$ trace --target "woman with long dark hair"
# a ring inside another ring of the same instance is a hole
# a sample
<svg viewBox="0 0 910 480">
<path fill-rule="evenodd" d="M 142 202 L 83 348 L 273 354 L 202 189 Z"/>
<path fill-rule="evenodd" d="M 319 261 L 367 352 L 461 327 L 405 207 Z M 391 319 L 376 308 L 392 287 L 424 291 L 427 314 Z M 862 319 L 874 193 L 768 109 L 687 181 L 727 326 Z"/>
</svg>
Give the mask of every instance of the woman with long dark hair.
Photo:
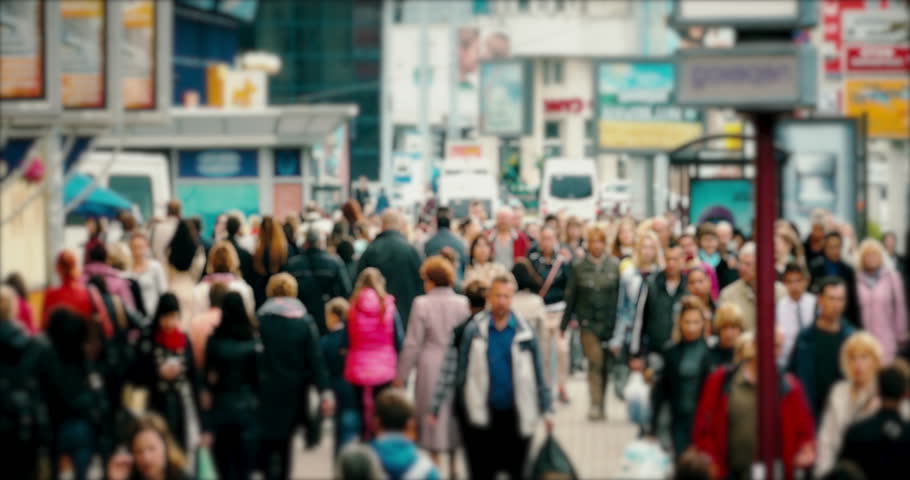
<svg viewBox="0 0 910 480">
<path fill-rule="evenodd" d="M 139 344 L 139 358 L 136 371 L 139 383 L 147 388 L 149 392 L 148 407 L 160 413 L 179 444 L 186 450 L 190 447 L 194 447 L 198 439 L 198 414 L 197 395 L 199 382 L 189 338 L 180 328 L 181 306 L 176 296 L 172 293 L 165 293 L 159 299 L 156 311 L 146 334 Z"/>
<path fill-rule="evenodd" d="M 222 314 L 220 322 L 209 339 L 205 351 L 205 380 L 202 407 L 208 408 L 203 415 L 205 431 L 214 434 L 213 452 L 218 469 L 223 479 L 248 479 L 255 466 L 259 434 L 258 422 L 259 392 L 258 360 L 262 347 L 254 321 L 250 316 L 239 293 L 232 291 L 225 295 L 221 306 Z"/>
<path fill-rule="evenodd" d="M 254 277 L 251 285 L 254 294 L 257 310 L 267 299 L 266 292 L 267 281 L 271 276 L 282 271 L 288 260 L 288 248 L 286 239 L 280 223 L 271 216 L 264 216 L 261 221 L 258 238 L 258 243 L 253 258 Z"/>
<path fill-rule="evenodd" d="M 178 300 L 181 312 L 181 327 L 185 331 L 193 312 L 193 292 L 196 284 L 200 277 L 206 262 L 204 249 L 199 241 L 193 223 L 188 220 L 181 220 L 177 225 L 174 235 L 166 250 L 166 256 L 168 263 L 168 284 Z"/>
</svg>

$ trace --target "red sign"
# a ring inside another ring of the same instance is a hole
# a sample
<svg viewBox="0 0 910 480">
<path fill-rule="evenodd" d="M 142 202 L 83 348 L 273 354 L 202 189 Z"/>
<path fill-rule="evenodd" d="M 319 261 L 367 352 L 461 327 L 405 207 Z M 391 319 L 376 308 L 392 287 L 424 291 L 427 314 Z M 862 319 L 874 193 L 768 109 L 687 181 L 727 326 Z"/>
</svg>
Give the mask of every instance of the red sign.
<svg viewBox="0 0 910 480">
<path fill-rule="evenodd" d="M 861 10 L 866 8 L 866 0 L 824 0 L 821 8 L 822 12 L 823 44 L 822 51 L 824 58 L 824 72 L 829 75 L 840 75 L 844 69 L 842 58 L 842 13 L 847 10 Z"/>
<path fill-rule="evenodd" d="M 584 110 L 586 103 L 585 101 L 579 98 L 573 98 L 569 99 L 564 99 L 544 100 L 544 107 L 545 113 L 580 113 Z"/>
<path fill-rule="evenodd" d="M 865 72 L 901 73 L 910 72 L 910 46 L 887 46 L 868 45 L 864 46 L 847 46 L 847 63 L 846 67 L 848 72 Z"/>
</svg>

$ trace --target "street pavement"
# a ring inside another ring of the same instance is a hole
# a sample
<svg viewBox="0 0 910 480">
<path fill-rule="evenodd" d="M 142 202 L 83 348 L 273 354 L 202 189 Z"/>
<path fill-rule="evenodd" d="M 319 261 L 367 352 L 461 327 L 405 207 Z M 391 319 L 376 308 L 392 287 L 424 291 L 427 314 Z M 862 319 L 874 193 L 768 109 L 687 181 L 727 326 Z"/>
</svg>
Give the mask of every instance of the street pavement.
<svg viewBox="0 0 910 480">
<path fill-rule="evenodd" d="M 570 405 L 557 405 L 555 436 L 571 458 L 580 477 L 586 480 L 620 480 L 620 462 L 623 450 L 635 437 L 637 428 L 628 422 L 625 407 L 612 393 L 612 384 L 608 389 L 607 414 L 608 420 L 604 422 L 590 422 L 586 419 L 588 407 L 587 385 L 584 374 L 577 374 L 569 380 L 568 390 Z M 305 451 L 299 434 L 295 442 L 293 471 L 294 479 L 307 479 L 320 480 L 332 478 L 331 431 L 327 429 L 320 445 L 316 449 Z M 535 439 L 535 444 L 539 444 L 545 436 L 542 427 Z M 460 478 L 464 478 L 465 467 L 462 460 L 459 469 Z M 447 472 L 442 472 L 447 479 Z"/>
</svg>

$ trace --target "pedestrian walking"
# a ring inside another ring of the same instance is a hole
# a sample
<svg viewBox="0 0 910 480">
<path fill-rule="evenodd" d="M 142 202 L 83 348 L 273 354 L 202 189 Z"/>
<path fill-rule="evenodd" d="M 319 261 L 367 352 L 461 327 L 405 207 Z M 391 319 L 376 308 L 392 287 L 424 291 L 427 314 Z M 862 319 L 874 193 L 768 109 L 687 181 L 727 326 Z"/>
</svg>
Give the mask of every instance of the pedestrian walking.
<svg viewBox="0 0 910 480">
<path fill-rule="evenodd" d="M 4 284 L 12 288 L 16 295 L 15 304 L 15 313 L 13 316 L 26 330 L 29 334 L 33 335 L 37 333 L 38 329 L 38 325 L 33 317 L 33 313 L 31 307 L 27 301 L 28 295 L 24 279 L 19 272 L 12 272 L 5 279 Z"/>
<path fill-rule="evenodd" d="M 154 224 L 150 233 L 150 244 L 153 257 L 164 265 L 170 263 L 170 256 L 168 252 L 179 225 L 182 221 L 182 203 L 178 200 L 172 200 L 167 203 L 166 210 L 166 218 Z"/>
<path fill-rule="evenodd" d="M 131 274 L 138 284 L 144 306 L 147 314 L 153 313 L 157 307 L 157 302 L 161 295 L 168 290 L 167 278 L 164 269 L 159 261 L 151 257 L 149 253 L 149 242 L 148 237 L 143 231 L 136 231 L 129 237 L 129 246 L 132 258 Z"/>
<path fill-rule="evenodd" d="M 620 285 L 619 261 L 606 253 L 606 232 L 599 228 L 590 228 L 587 234 L 587 251 L 584 257 L 576 260 L 572 267 L 565 293 L 566 308 L 561 317 L 560 334 L 564 336 L 571 320 L 575 318 L 581 330 L 581 345 L 588 364 L 588 382 L 590 405 L 588 420 L 601 420 L 605 419 L 604 394 L 607 387 L 607 379 L 613 363 L 620 355 L 625 333 L 617 317 Z"/>
<path fill-rule="evenodd" d="M 253 281 L 251 285 L 255 300 L 255 308 L 259 308 L 266 300 L 266 287 L 270 277 L 284 269 L 288 261 L 288 245 L 280 223 L 271 216 L 266 214 L 262 219 L 258 237 L 258 243 L 253 256 Z"/>
<path fill-rule="evenodd" d="M 344 371 L 348 348 L 348 332 L 346 326 L 350 305 L 347 300 L 338 296 L 327 303 L 325 309 L 325 316 L 328 333 L 320 338 L 320 344 L 327 369 L 336 404 L 334 419 L 334 453 L 336 457 L 345 446 L 358 440 L 363 429 L 363 421 L 360 415 L 360 406 L 354 386 L 344 378 Z"/>
<path fill-rule="evenodd" d="M 544 282 L 539 293 L 547 307 L 547 343 L 539 343 L 544 364 L 544 373 L 549 385 L 558 385 L 558 398 L 560 402 L 568 403 L 569 399 L 566 389 L 569 372 L 569 339 L 564 335 L 560 335 L 560 324 L 566 309 L 566 288 L 572 268 L 572 257 L 570 252 L 559 245 L 556 230 L 545 226 L 541 231 L 540 242 L 528 255 L 528 259 Z M 552 358 L 555 350 L 556 370 L 552 366 Z"/>
<path fill-rule="evenodd" d="M 715 325 L 714 330 L 717 336 L 717 341 L 711 348 L 711 371 L 723 366 L 732 364 L 734 361 L 734 354 L 735 348 L 740 336 L 745 332 L 745 325 L 742 312 L 738 305 L 734 303 L 729 303 L 720 307 L 715 314 L 714 321 Z"/>
<path fill-rule="evenodd" d="M 417 426 L 414 408 L 404 391 L 397 389 L 389 389 L 378 395 L 376 403 L 376 411 L 377 437 L 369 443 L 377 456 L 388 478 L 395 480 L 413 479 L 437 480 L 441 478 L 438 469 L 431 460 L 419 450 L 413 439 L 417 434 Z"/>
<path fill-rule="evenodd" d="M 106 470 L 108 480 L 188 480 L 192 477 L 187 473 L 188 463 L 185 455 L 175 440 L 163 418 L 154 413 L 148 413 L 136 421 L 126 442 L 128 452 L 115 454 L 108 463 Z"/>
<path fill-rule="evenodd" d="M 390 387 L 397 374 L 397 354 L 403 338 L 403 331 L 398 320 L 394 296 L 386 292 L 385 279 L 378 269 L 370 267 L 361 272 L 352 295 L 348 321 L 349 349 L 344 371 L 345 379 L 356 386 L 361 403 L 362 417 L 365 421 L 364 438 L 371 439 L 376 431 L 369 419 L 373 419 L 375 397 L 383 390 Z"/>
<path fill-rule="evenodd" d="M 233 246 L 239 261 L 239 272 L 244 281 L 248 284 L 254 280 L 253 259 L 251 252 L 242 246 L 241 241 L 242 239 L 241 235 L 242 223 L 237 215 L 228 214 L 225 225 L 227 235 L 225 240 Z"/>
<path fill-rule="evenodd" d="M 504 471 L 513 479 L 521 478 L 531 439 L 542 416 L 548 431 L 552 433 L 552 404 L 549 390 L 542 374 L 539 349 L 531 326 L 514 314 L 511 304 L 515 289 L 512 276 L 498 276 L 493 280 L 487 295 L 488 309 L 474 317 L 464 331 L 456 376 L 456 391 L 462 391 L 468 423 L 479 431 L 473 441 L 479 442 L 475 451 L 483 454 L 469 457 L 469 478 L 493 478 L 497 472 Z"/>
<path fill-rule="evenodd" d="M 546 307 L 539 293 L 544 281 L 537 273 L 535 269 L 527 258 L 518 258 L 513 266 L 512 274 L 516 281 L 516 292 L 513 298 L 512 308 L 519 317 L 525 319 L 532 328 L 540 344 L 551 341 L 551 332 L 547 326 L 548 314 Z M 484 303 L 480 305 L 481 311 L 485 303 L 485 298 Z"/>
<path fill-rule="evenodd" d="M 246 480 L 255 468 L 259 444 L 259 404 L 261 380 L 260 373 L 263 348 L 256 328 L 239 293 L 230 291 L 223 298 L 221 320 L 207 341 L 205 356 L 204 382 L 201 394 L 203 427 L 208 436 L 203 434 L 203 445 L 212 441 L 212 450 L 220 478 Z"/>
<path fill-rule="evenodd" d="M 334 412 L 335 401 L 331 392 L 328 374 L 319 343 L 319 336 L 312 317 L 298 298 L 298 286 L 292 275 L 281 273 L 270 278 L 266 293 L 269 297 L 257 313 L 260 336 L 263 348 L 260 369 L 262 381 L 260 385 L 261 397 L 259 424 L 261 431 L 260 465 L 268 480 L 286 479 L 291 471 L 291 452 L 292 438 L 297 426 L 304 422 L 308 414 L 309 394 L 312 385 L 320 392 L 320 407 L 322 415 L 331 416 Z"/>
<path fill-rule="evenodd" d="M 831 389 L 818 431 L 818 454 L 814 470 L 815 478 L 822 478 L 833 469 L 842 446 L 844 437 L 850 426 L 873 415 L 878 407 L 876 400 L 877 391 L 876 376 L 882 365 L 882 349 L 876 338 L 867 332 L 857 332 L 844 343 L 840 351 L 840 364 L 846 378 L 836 383 Z"/>
<path fill-rule="evenodd" d="M 843 315 L 847 304 L 847 288 L 842 280 L 832 276 L 821 283 L 818 300 L 818 313 L 812 326 L 801 331 L 797 337 L 789 361 L 787 370 L 797 376 L 802 383 L 816 422 L 821 418 L 831 387 L 844 376 L 839 363 L 841 347 L 855 331 Z"/>
<path fill-rule="evenodd" d="M 490 240 L 486 236 L 478 234 L 474 238 L 469 247 L 467 263 L 465 269 L 464 279 L 463 283 L 466 285 L 474 281 L 479 281 L 489 285 L 495 276 L 507 273 L 507 270 L 501 265 L 492 261 L 492 248 Z"/>
<path fill-rule="evenodd" d="M 692 424 L 703 385 L 711 371 L 712 364 L 711 351 L 705 339 L 705 325 L 707 321 L 704 305 L 694 295 L 682 298 L 673 333 L 673 344 L 663 352 L 664 363 L 652 390 L 652 404 L 654 412 L 659 412 L 665 403 L 669 403 L 673 449 L 677 458 L 689 448 L 691 438 Z M 652 415 L 650 430 L 652 436 L 656 434 L 659 419 L 659 415 Z"/>
<path fill-rule="evenodd" d="M 78 267 L 75 253 L 71 250 L 65 249 L 56 257 L 55 270 L 62 285 L 48 289 L 45 295 L 42 310 L 44 318 L 43 325 L 47 325 L 50 313 L 57 308 L 66 307 L 87 319 L 95 312 L 90 295 L 82 279 Z"/>
<path fill-rule="evenodd" d="M 666 250 L 666 265 L 663 271 L 649 277 L 647 282 L 643 284 L 640 292 L 633 325 L 630 349 L 630 356 L 640 356 L 648 352 L 661 352 L 671 338 L 673 327 L 673 317 L 676 304 L 688 293 L 686 284 L 687 280 L 683 270 L 683 252 L 677 245 Z"/>
<path fill-rule="evenodd" d="M 783 281 L 788 294 L 776 301 L 776 325 L 784 336 L 784 342 L 781 354 L 778 359 L 778 365 L 785 367 L 790 356 L 797 337 L 801 331 L 809 327 L 814 320 L 816 309 L 816 296 L 806 291 L 809 285 L 809 278 L 808 273 L 803 266 L 791 262 L 785 269 L 783 275 Z"/>
<path fill-rule="evenodd" d="M 834 231 L 825 234 L 823 255 L 816 257 L 809 265 L 814 291 L 819 294 L 825 277 L 836 277 L 841 279 L 846 287 L 847 292 L 844 316 L 853 327 L 859 327 L 861 319 L 860 315 L 857 291 L 857 279 L 855 269 L 842 260 L 844 241 L 840 232 Z"/>
<path fill-rule="evenodd" d="M 201 371 L 204 369 L 206 348 L 208 340 L 221 321 L 222 315 L 222 304 L 226 295 L 231 291 L 227 283 L 216 282 L 209 287 L 207 301 L 208 309 L 201 313 L 194 315 L 190 323 L 188 331 L 188 335 L 193 352 L 194 360 L 197 368 Z"/>
<path fill-rule="evenodd" d="M 496 213 L 494 229 L 488 233 L 488 238 L 492 252 L 491 261 L 500 265 L 508 271 L 513 266 L 515 259 L 528 256 L 531 246 L 530 241 L 524 233 L 513 228 L 513 219 L 514 213 L 510 207 L 502 207 Z M 559 230 L 555 228 L 554 233 Z"/>
<path fill-rule="evenodd" d="M 908 327 L 907 306 L 903 283 L 898 272 L 885 264 L 885 250 L 877 240 L 867 239 L 860 244 L 858 252 L 857 279 L 856 285 L 862 326 L 877 338 L 882 347 L 883 362 L 888 365 L 894 360 L 900 347 L 908 342 Z"/>
<path fill-rule="evenodd" d="M 725 249 L 721 249 L 720 241 L 717 232 L 717 228 L 712 223 L 706 222 L 699 226 L 697 230 L 696 237 L 698 248 L 698 256 L 700 260 L 715 270 L 718 281 L 718 285 L 721 290 L 738 279 L 738 273 L 733 265 L 735 263 L 730 252 Z"/>
<path fill-rule="evenodd" d="M 426 294 L 416 298 L 413 304 L 405 338 L 398 364 L 397 372 L 398 386 L 404 386 L 413 368 L 417 368 L 414 406 L 416 415 L 418 445 L 431 452 L 434 462 L 439 466 L 441 462 L 441 453 L 449 454 L 451 475 L 455 472 L 454 450 L 458 445 L 457 431 L 454 424 L 450 403 L 443 406 L 438 421 L 431 425 L 425 420 L 430 412 L 433 393 L 444 357 L 453 329 L 469 315 L 468 299 L 454 292 L 455 274 L 453 265 L 442 256 L 434 256 L 427 259 L 421 268 L 421 276 Z"/>
<path fill-rule="evenodd" d="M 689 269 L 687 276 L 687 289 L 690 295 L 697 297 L 705 307 L 706 319 L 706 335 L 713 335 L 713 319 L 716 308 L 716 304 L 711 295 L 711 282 L 703 267 L 697 266 Z"/>
<path fill-rule="evenodd" d="M 617 316 L 617 321 L 623 323 L 624 341 L 628 342 L 628 334 L 633 324 L 637 311 L 639 296 L 642 286 L 651 274 L 655 274 L 663 270 L 664 260 L 663 253 L 660 249 L 658 240 L 654 232 L 646 231 L 637 236 L 632 256 L 620 261 L 620 292 Z"/>
<path fill-rule="evenodd" d="M 739 261 L 738 265 L 739 279 L 732 283 L 723 290 L 718 298 L 718 306 L 730 302 L 736 303 L 740 308 L 744 316 L 747 331 L 754 331 L 757 327 L 756 318 L 757 312 L 755 286 L 757 281 L 756 276 L 756 247 L 754 243 L 750 242 L 743 245 L 739 252 Z M 786 290 L 780 282 L 775 282 L 775 301 L 779 300 L 786 295 Z"/>
<path fill-rule="evenodd" d="M 301 254 L 294 257 L 289 260 L 285 270 L 294 277 L 297 283 L 299 299 L 313 318 L 320 334 L 324 335 L 328 332 L 324 315 L 326 303 L 331 299 L 337 297 L 348 298 L 351 293 L 351 281 L 348 275 L 348 271 L 338 258 L 325 251 L 324 238 L 318 228 L 312 226 L 306 231 L 304 249 Z"/>
<path fill-rule="evenodd" d="M 194 300 L 193 305 L 194 315 L 202 313 L 209 309 L 209 291 L 215 283 L 224 283 L 230 291 L 237 292 L 243 300 L 248 315 L 252 315 L 255 307 L 255 301 L 253 289 L 243 279 L 240 273 L 240 261 L 235 249 L 228 241 L 221 241 L 214 245 L 210 251 L 206 269 L 207 273 L 194 288 Z"/>
<path fill-rule="evenodd" d="M 701 269 L 707 276 L 710 282 L 710 295 L 712 299 L 717 299 L 720 291 L 719 282 L 715 269 L 710 265 L 700 259 L 699 252 L 699 248 L 695 236 L 687 233 L 682 234 L 678 239 L 678 244 L 683 251 L 685 259 L 684 268 L 684 272 L 688 275 L 691 270 L 697 268 Z"/>
<path fill-rule="evenodd" d="M 204 250 L 194 232 L 195 227 L 188 220 L 182 220 L 178 224 L 166 251 L 168 281 L 169 289 L 176 297 L 180 304 L 181 318 L 180 325 L 182 329 L 186 329 L 194 313 L 195 287 L 205 267 L 206 260 Z"/>
<path fill-rule="evenodd" d="M 132 311 L 137 311 L 137 304 L 132 292 L 129 281 L 125 278 L 124 273 L 108 265 L 108 250 L 106 244 L 98 243 L 88 253 L 87 261 L 83 268 L 83 282 L 87 282 L 90 277 L 97 276 L 103 278 L 108 292 L 112 295 L 119 297 L 127 308 Z"/>
</svg>

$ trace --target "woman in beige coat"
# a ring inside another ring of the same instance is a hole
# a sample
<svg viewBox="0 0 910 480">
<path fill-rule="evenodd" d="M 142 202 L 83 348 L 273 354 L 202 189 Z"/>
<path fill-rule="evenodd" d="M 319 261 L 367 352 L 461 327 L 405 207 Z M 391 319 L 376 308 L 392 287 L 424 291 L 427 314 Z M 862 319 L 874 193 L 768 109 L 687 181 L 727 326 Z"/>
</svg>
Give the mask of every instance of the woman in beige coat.
<svg viewBox="0 0 910 480">
<path fill-rule="evenodd" d="M 878 408 L 876 377 L 878 371 L 882 364 L 882 348 L 874 336 L 867 332 L 854 333 L 843 345 L 840 354 L 841 368 L 846 378 L 832 386 L 817 436 L 817 460 L 815 466 L 815 478 L 822 478 L 835 466 L 847 429 L 853 424 L 874 414 Z"/>
</svg>

